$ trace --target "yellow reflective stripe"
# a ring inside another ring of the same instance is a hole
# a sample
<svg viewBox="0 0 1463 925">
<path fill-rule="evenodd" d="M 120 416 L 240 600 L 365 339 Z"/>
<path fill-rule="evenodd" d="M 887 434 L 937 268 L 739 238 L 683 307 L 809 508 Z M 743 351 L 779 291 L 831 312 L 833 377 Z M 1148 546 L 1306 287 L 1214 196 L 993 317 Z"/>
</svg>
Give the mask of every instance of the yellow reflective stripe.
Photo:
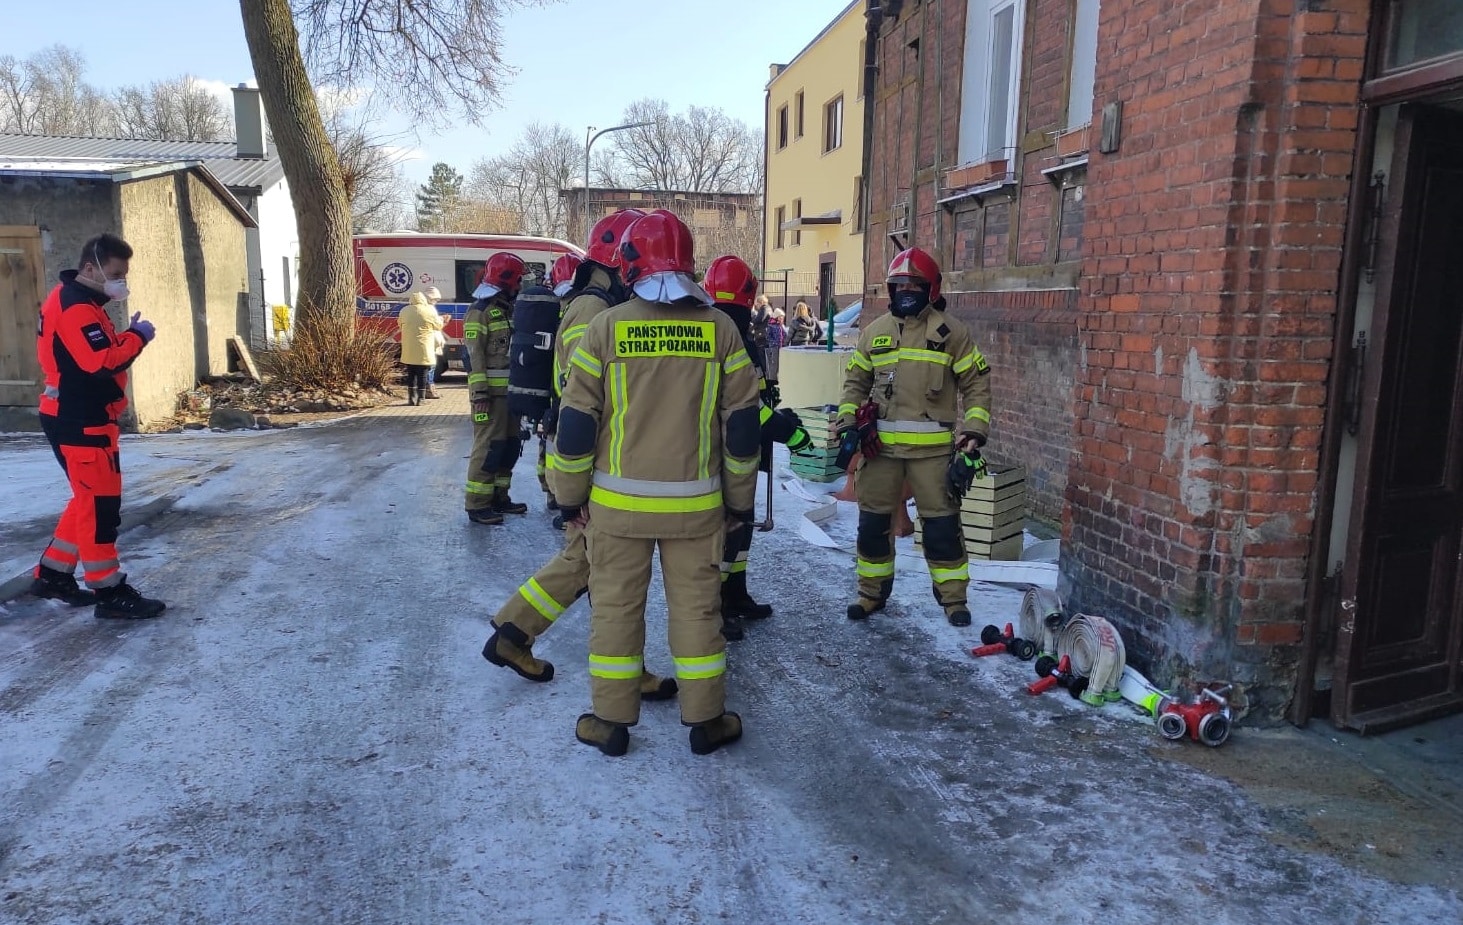
<svg viewBox="0 0 1463 925">
<path fill-rule="evenodd" d="M 486 327 L 489 332 L 504 330 L 511 328 L 509 322 L 503 321 L 496 321 L 488 324 Z"/>
<path fill-rule="evenodd" d="M 934 446 L 951 443 L 953 438 L 951 431 L 927 432 L 912 432 L 886 431 L 880 428 L 879 433 L 879 438 L 882 443 L 894 445 L 923 446 Z"/>
<path fill-rule="evenodd" d="M 509 383 L 509 378 L 505 376 L 501 377 L 495 376 L 484 376 L 485 380 L 490 387 L 506 387 Z"/>
<path fill-rule="evenodd" d="M 495 486 L 490 483 L 484 483 L 469 480 L 466 484 L 466 492 L 470 494 L 493 494 L 495 490 Z"/>
<path fill-rule="evenodd" d="M 724 370 L 726 374 L 731 374 L 752 364 L 751 358 L 744 349 L 739 348 L 735 353 L 728 358 L 724 366 Z"/>
<path fill-rule="evenodd" d="M 961 374 L 975 365 L 978 353 L 973 349 L 959 360 L 954 363 L 952 368 L 954 373 Z"/>
<path fill-rule="evenodd" d="M 464 322 L 464 333 L 466 338 L 476 338 L 482 330 L 482 326 L 480 322 Z"/>
<path fill-rule="evenodd" d="M 677 678 L 684 680 L 708 679 L 725 674 L 726 660 L 724 652 L 715 655 L 689 658 L 677 658 L 673 659 L 676 668 Z"/>
<path fill-rule="evenodd" d="M 469 386 L 477 384 L 485 383 L 489 380 L 485 373 L 474 372 L 469 374 L 468 379 Z"/>
<path fill-rule="evenodd" d="M 567 346 L 582 337 L 587 330 L 589 324 L 585 323 L 572 326 L 564 330 L 561 334 L 561 341 Z"/>
<path fill-rule="evenodd" d="M 759 406 L 759 423 L 762 425 L 766 425 L 773 415 L 775 411 L 765 404 Z"/>
<path fill-rule="evenodd" d="M 549 466 L 554 470 L 567 473 L 582 473 L 590 470 L 593 465 L 593 454 L 570 459 L 558 454 L 550 459 Z"/>
<path fill-rule="evenodd" d="M 744 558 L 730 562 L 722 561 L 721 568 L 723 580 L 729 575 L 747 571 L 747 562 Z"/>
<path fill-rule="evenodd" d="M 623 363 L 611 366 L 609 404 L 612 409 L 609 423 L 611 436 L 609 451 L 609 472 L 613 475 L 620 475 L 622 471 L 622 457 L 625 438 L 624 421 L 628 406 L 627 385 L 627 366 Z"/>
<path fill-rule="evenodd" d="M 847 365 L 848 369 L 858 368 L 867 371 L 872 371 L 873 364 L 867 355 L 862 352 L 856 350 L 851 356 Z"/>
<path fill-rule="evenodd" d="M 991 419 L 990 414 L 986 409 L 979 407 L 973 407 L 968 409 L 965 415 L 965 420 L 979 420 L 989 424 Z"/>
<path fill-rule="evenodd" d="M 859 558 L 857 562 L 856 572 L 859 577 L 870 578 L 886 578 L 893 577 L 895 572 L 895 565 L 894 561 L 876 563 Z"/>
<path fill-rule="evenodd" d="M 604 656 L 591 653 L 589 657 L 590 674 L 595 677 L 619 680 L 638 680 L 643 672 L 643 656 Z"/>
<path fill-rule="evenodd" d="M 851 403 L 841 403 L 838 408 L 838 412 L 840 415 L 847 414 L 856 414 L 858 407 L 858 405 Z"/>
<path fill-rule="evenodd" d="M 603 364 L 595 357 L 582 348 L 577 348 L 571 358 L 571 364 L 577 366 L 594 377 L 599 378 L 603 376 Z"/>
<path fill-rule="evenodd" d="M 929 571 L 933 581 L 937 583 L 958 580 L 964 581 L 969 579 L 969 572 L 967 563 L 955 568 L 942 568 L 930 567 Z"/>
<path fill-rule="evenodd" d="M 758 465 L 759 459 L 754 457 L 746 461 L 742 461 L 728 456 L 723 459 L 724 468 L 729 472 L 735 475 L 744 475 L 756 470 Z"/>
<path fill-rule="evenodd" d="M 722 492 L 718 489 L 707 494 L 687 497 L 646 497 L 619 493 L 597 486 L 592 486 L 589 501 L 611 509 L 632 512 L 655 513 L 699 513 L 723 507 Z"/>
<path fill-rule="evenodd" d="M 928 362 L 949 367 L 953 361 L 951 357 L 947 352 L 918 348 L 901 348 L 897 351 L 902 359 L 911 360 L 919 362 Z"/>
<path fill-rule="evenodd" d="M 709 478 L 711 451 L 711 430 L 716 411 L 720 370 L 719 365 L 713 362 L 705 365 L 702 394 L 698 420 L 698 478 Z"/>
<path fill-rule="evenodd" d="M 565 607 L 561 605 L 537 582 L 536 578 L 530 578 L 526 583 L 519 587 L 519 593 L 525 601 L 550 622 L 554 621 L 563 614 Z"/>
</svg>

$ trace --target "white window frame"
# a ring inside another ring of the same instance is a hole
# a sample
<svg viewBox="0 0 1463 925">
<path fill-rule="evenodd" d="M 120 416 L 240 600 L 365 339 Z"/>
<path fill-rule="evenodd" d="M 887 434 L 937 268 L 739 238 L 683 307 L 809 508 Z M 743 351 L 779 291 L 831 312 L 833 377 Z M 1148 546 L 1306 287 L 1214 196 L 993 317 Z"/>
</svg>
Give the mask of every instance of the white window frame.
<svg viewBox="0 0 1463 925">
<path fill-rule="evenodd" d="M 958 152 L 960 163 L 978 163 L 1009 156 L 1017 145 L 1016 135 L 1021 99 L 1022 50 L 1024 46 L 1024 27 L 1026 0 L 968 0 L 962 83 L 962 105 Z M 988 129 L 994 75 L 991 69 L 992 26 L 996 16 L 1008 8 L 1013 11 L 1008 100 L 1005 127 L 1006 145 L 993 146 Z"/>
<path fill-rule="evenodd" d="M 1100 16 L 1100 0 L 1075 0 L 1073 27 L 1072 56 L 1069 71 L 1067 129 L 1076 129 L 1091 122 L 1094 100 L 1097 57 L 1097 38 Z"/>
</svg>

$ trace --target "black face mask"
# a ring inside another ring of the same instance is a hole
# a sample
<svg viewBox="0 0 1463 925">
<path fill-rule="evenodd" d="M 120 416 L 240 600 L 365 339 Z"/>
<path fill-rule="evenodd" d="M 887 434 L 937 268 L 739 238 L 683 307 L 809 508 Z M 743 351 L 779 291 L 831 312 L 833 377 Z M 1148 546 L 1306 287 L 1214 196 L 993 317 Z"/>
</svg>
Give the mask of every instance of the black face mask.
<svg viewBox="0 0 1463 925">
<path fill-rule="evenodd" d="M 898 317 L 911 317 L 919 314 L 929 303 L 928 293 L 922 290 L 902 290 L 893 293 L 891 301 L 891 312 Z"/>
</svg>

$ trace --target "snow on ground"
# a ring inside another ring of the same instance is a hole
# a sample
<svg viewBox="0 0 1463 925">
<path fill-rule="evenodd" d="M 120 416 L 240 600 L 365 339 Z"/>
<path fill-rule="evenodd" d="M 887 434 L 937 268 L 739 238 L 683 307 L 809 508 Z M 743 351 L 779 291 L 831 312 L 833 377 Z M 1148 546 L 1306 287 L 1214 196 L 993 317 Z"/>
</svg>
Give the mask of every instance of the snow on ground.
<svg viewBox="0 0 1463 925">
<path fill-rule="evenodd" d="M 1463 920 L 1459 896 L 1434 886 L 1397 884 L 1276 843 L 1270 819 L 1233 785 L 1163 757 L 1175 749 L 1118 706 L 1095 712 L 1056 692 L 1035 699 L 1022 691 L 1032 668 L 1011 658 L 970 658 L 981 624 L 1015 621 L 1021 592 L 992 584 L 972 586 L 974 628 L 947 625 L 918 562 L 902 557 L 890 610 L 856 625 L 842 616 L 855 586 L 851 558 L 802 541 L 796 520 L 812 503 L 778 492 L 775 530 L 754 539 L 750 585 L 779 610 L 730 649 L 729 705 L 746 719 L 745 740 L 709 758 L 692 756 L 674 703 L 646 705 L 626 758 L 610 760 L 572 740 L 574 717 L 588 708 L 586 603 L 572 608 L 535 648 L 559 668 L 553 683 L 535 686 L 480 659 L 489 616 L 560 544 L 533 485 L 531 457 L 519 464 L 515 493 L 534 509 L 498 529 L 467 524 L 460 498 L 468 435 L 463 419 L 422 413 L 222 440 L 143 442 L 123 448 L 140 481 L 188 461 L 212 473 L 123 537 L 122 554 L 138 585 L 171 601 L 167 615 L 144 625 L 100 624 L 83 611 L 18 599 L 0 617 L 0 920 L 8 922 L 509 923 L 576 922 L 977 923 L 1374 922 Z M 646 664 L 667 669 L 663 595 L 652 587 Z M 32 503 L 7 485 L 0 498 L 8 512 Z M 34 448 L 0 450 L 29 471 Z M 0 559 L 22 555 L 7 533 Z"/>
</svg>

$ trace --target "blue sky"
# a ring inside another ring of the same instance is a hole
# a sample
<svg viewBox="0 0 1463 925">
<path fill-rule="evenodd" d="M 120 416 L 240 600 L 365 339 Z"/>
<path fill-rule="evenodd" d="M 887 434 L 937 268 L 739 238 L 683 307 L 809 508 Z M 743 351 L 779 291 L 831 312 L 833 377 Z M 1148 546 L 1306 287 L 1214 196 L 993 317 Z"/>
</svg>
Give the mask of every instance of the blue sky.
<svg viewBox="0 0 1463 925">
<path fill-rule="evenodd" d="M 399 117 L 383 127 L 422 155 L 403 164 L 409 178 L 423 180 L 434 161 L 445 160 L 464 172 L 473 162 L 508 147 L 527 123 L 560 121 L 582 137 L 586 125 L 613 126 L 626 104 L 643 97 L 664 97 L 675 111 L 692 104 L 718 106 L 756 128 L 763 119 L 763 93 L 770 63 L 788 61 L 848 4 L 846 0 L 565 0 L 547 7 L 515 11 L 505 23 L 505 59 L 519 71 L 507 85 L 501 109 L 487 115 L 481 127 L 419 129 Z M 5 30 L 0 30 L 0 53 L 22 57 L 57 42 L 79 48 L 88 59 L 88 81 L 105 89 L 191 73 L 201 79 L 230 85 L 253 78 L 236 0 L 132 0 L 119 6 L 114 0 L 66 0 L 62 4 L 24 3 L 8 12 Z"/>
</svg>

